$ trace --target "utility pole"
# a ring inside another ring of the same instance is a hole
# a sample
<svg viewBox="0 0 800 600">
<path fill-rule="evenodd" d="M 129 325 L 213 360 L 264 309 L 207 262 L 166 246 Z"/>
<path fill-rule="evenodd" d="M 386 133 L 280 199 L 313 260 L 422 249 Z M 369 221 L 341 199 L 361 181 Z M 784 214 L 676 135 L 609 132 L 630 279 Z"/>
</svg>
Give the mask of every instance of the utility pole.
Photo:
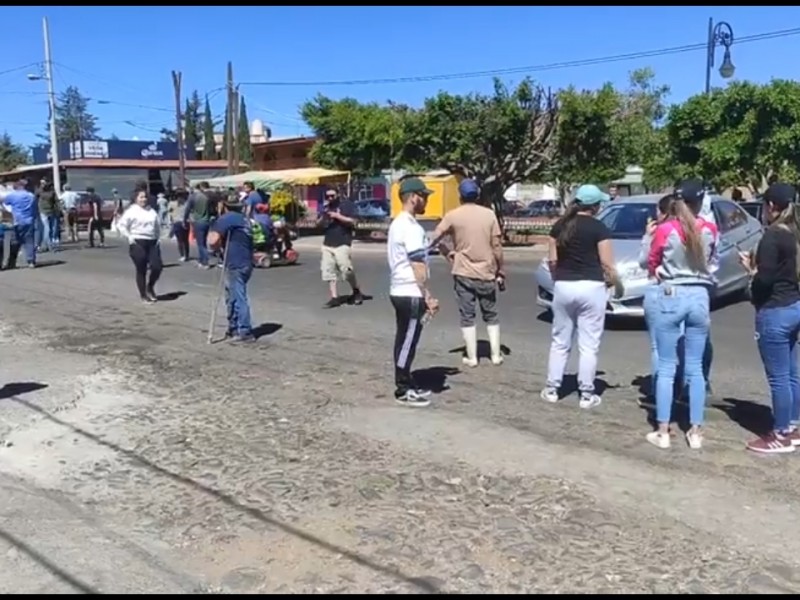
<svg viewBox="0 0 800 600">
<path fill-rule="evenodd" d="M 234 89 L 233 96 L 233 116 L 231 128 L 232 132 L 233 160 L 234 175 L 239 173 L 240 160 L 239 131 L 238 123 L 239 119 L 239 109 L 240 105 L 238 87 Z"/>
<path fill-rule="evenodd" d="M 187 188 L 185 168 L 185 144 L 183 128 L 183 119 L 181 101 L 181 87 L 182 73 L 178 71 L 172 71 L 172 76 L 175 98 L 176 122 L 176 135 L 178 146 L 179 174 L 179 186 L 183 189 Z"/>
<path fill-rule="evenodd" d="M 47 81 L 49 110 L 50 116 L 49 122 L 50 130 L 51 157 L 53 173 L 53 179 L 52 183 L 57 194 L 61 193 L 61 183 L 58 148 L 58 141 L 56 123 L 56 102 L 52 70 L 52 61 L 48 21 L 44 16 L 43 21 L 44 53 L 45 55 L 45 77 Z"/>
<path fill-rule="evenodd" d="M 233 142 L 234 138 L 235 124 L 233 120 L 234 112 L 234 88 L 233 69 L 232 62 L 229 61 L 227 67 L 227 104 L 226 109 L 228 128 L 226 139 L 226 144 L 227 170 L 229 175 L 234 174 L 234 149 L 235 145 Z"/>
</svg>

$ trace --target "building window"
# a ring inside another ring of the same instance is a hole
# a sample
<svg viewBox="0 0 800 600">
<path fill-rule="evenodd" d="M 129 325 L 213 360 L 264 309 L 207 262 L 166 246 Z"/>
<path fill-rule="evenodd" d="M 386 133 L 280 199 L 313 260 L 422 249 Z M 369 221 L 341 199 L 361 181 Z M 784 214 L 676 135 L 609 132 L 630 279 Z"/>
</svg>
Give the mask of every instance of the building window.
<svg viewBox="0 0 800 600">
<path fill-rule="evenodd" d="M 357 191 L 357 200 L 366 200 L 373 199 L 374 190 L 372 184 L 359 184 Z"/>
</svg>

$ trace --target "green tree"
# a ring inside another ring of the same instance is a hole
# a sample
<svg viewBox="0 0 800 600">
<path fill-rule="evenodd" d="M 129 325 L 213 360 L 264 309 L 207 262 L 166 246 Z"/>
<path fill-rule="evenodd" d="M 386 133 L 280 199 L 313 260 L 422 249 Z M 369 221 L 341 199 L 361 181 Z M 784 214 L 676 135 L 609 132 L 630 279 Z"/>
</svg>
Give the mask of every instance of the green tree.
<svg viewBox="0 0 800 600">
<path fill-rule="evenodd" d="M 665 153 L 664 136 L 660 128 L 666 111 L 664 102 L 670 88 L 655 83 L 653 73 L 649 68 L 631 72 L 628 89 L 621 91 L 608 82 L 597 90 L 579 91 L 571 87 L 559 93 L 560 106 L 555 155 L 551 167 L 552 178 L 564 196 L 570 185 L 589 182 L 601 185 L 623 176 L 628 166 L 641 165 L 654 184 L 666 183 L 672 177 L 666 171 L 670 161 Z"/>
<path fill-rule="evenodd" d="M 56 131 L 59 141 L 76 142 L 81 140 L 88 141 L 99 139 L 99 127 L 97 123 L 97 119 L 88 109 L 90 99 L 82 95 L 79 89 L 75 86 L 68 86 L 58 97 L 56 101 Z M 49 142 L 50 138 L 49 123 L 46 127 L 46 134 L 38 136 Z"/>
<path fill-rule="evenodd" d="M 239 110 L 239 118 L 237 134 L 237 140 L 239 160 L 249 164 L 252 159 L 252 149 L 250 141 L 250 132 L 249 121 L 247 113 L 245 100 L 242 95 Z"/>
<path fill-rule="evenodd" d="M 203 122 L 203 145 L 204 143 L 203 158 L 206 160 L 212 160 L 216 158 L 216 144 L 214 136 L 214 132 L 215 124 L 211 110 L 210 104 L 207 96 L 206 95 Z"/>
<path fill-rule="evenodd" d="M 515 89 L 510 89 L 495 78 L 493 95 L 472 94 L 463 96 L 441 92 L 435 97 L 427 100 L 412 122 L 412 131 L 406 148 L 415 162 L 448 169 L 477 179 L 482 187 L 483 201 L 492 204 L 500 218 L 502 214 L 503 194 L 512 184 L 535 181 L 544 181 L 555 150 L 555 134 L 558 121 L 558 103 L 555 96 L 529 79 L 524 80 Z"/>
<path fill-rule="evenodd" d="M 171 129 L 165 127 L 160 129 L 159 133 L 161 137 L 160 136 L 160 141 L 163 142 L 174 143 L 177 138 L 175 131 Z"/>
<path fill-rule="evenodd" d="M 763 190 L 774 177 L 794 182 L 800 178 L 800 83 L 783 80 L 774 80 L 767 85 L 759 85 L 748 82 L 735 82 L 723 89 L 715 89 L 711 95 L 696 95 L 680 105 L 673 106 L 669 113 L 666 128 L 673 158 L 681 174 L 698 176 L 714 183 L 719 190 L 732 186 L 748 186 L 754 193 Z"/>
<path fill-rule="evenodd" d="M 629 86 L 622 96 L 621 112 L 616 122 L 616 139 L 625 168 L 632 165 L 637 165 L 643 168 L 646 185 L 652 189 L 660 189 L 675 182 L 677 176 L 663 129 L 664 120 L 667 113 L 666 99 L 670 92 L 669 86 L 656 83 L 654 72 L 648 67 L 631 72 L 629 78 Z"/>
<path fill-rule="evenodd" d="M 118 141 L 121 139 L 114 133 L 113 133 L 107 138 L 111 141 Z"/>
<path fill-rule="evenodd" d="M 201 137 L 202 117 L 201 113 L 202 109 L 202 105 L 199 93 L 195 90 L 186 101 L 184 111 L 184 138 L 187 148 L 195 149 Z"/>
<path fill-rule="evenodd" d="M 376 103 L 363 104 L 352 98 L 346 98 L 338 101 L 319 95 L 314 100 L 304 103 L 300 110 L 300 115 L 318 139 L 311 152 L 311 158 L 320 165 L 328 168 L 352 171 L 355 176 L 368 176 L 393 166 L 403 166 L 403 152 L 407 141 L 406 128 L 412 111 L 406 107 L 395 105 L 383 106 Z"/>
<path fill-rule="evenodd" d="M 29 164 L 30 160 L 29 154 L 25 147 L 14 142 L 8 133 L 4 132 L 0 137 L 0 171 L 10 171 L 20 166 Z"/>
<path fill-rule="evenodd" d="M 552 182 L 556 185 L 562 198 L 566 198 L 571 187 L 576 184 L 587 183 L 603 184 L 624 174 L 626 165 L 622 150 L 617 142 L 616 120 L 621 108 L 621 95 L 608 83 L 598 90 L 577 90 L 573 86 L 559 93 L 559 120 L 556 134 L 554 155 L 548 170 Z"/>
</svg>

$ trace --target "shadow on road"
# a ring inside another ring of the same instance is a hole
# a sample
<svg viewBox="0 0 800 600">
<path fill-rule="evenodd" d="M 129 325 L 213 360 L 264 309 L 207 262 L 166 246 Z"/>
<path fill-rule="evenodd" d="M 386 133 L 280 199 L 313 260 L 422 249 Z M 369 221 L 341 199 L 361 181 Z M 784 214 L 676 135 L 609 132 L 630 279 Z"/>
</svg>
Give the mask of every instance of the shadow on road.
<svg viewBox="0 0 800 600">
<path fill-rule="evenodd" d="M 19 395 L 37 391 L 47 388 L 47 384 L 32 382 L 16 382 L 5 384 L 0 390 L 0 400 L 12 398 Z"/>
<path fill-rule="evenodd" d="M 36 264 L 36 269 L 46 268 L 49 267 L 58 266 L 66 264 L 66 261 L 62 260 L 54 259 L 53 260 L 37 261 Z"/>
<path fill-rule="evenodd" d="M 46 557 L 23 541 L 4 529 L 0 528 L 0 538 L 27 556 L 55 577 L 67 584 L 79 592 L 86 594 L 101 594 L 98 590 L 65 571 L 52 562 Z M 16 382 L 4 385 L 0 390 L 0 400 L 9 399 L 16 401 L 22 400 L 19 395 L 36 391 L 47 388 L 47 384 L 32 382 Z"/>
<path fill-rule="evenodd" d="M 478 340 L 477 347 L 477 358 L 482 359 L 489 360 L 491 355 L 491 351 L 489 343 L 487 340 Z M 464 356 L 466 351 L 466 346 L 459 346 L 448 351 L 449 354 L 459 354 Z M 501 343 L 501 354 L 504 356 L 508 356 L 512 354 L 512 350 L 507 346 Z"/>
<path fill-rule="evenodd" d="M 339 295 L 335 300 L 334 306 L 329 308 L 337 308 L 346 305 L 354 306 L 354 296 L 351 294 L 345 294 L 343 295 Z M 373 296 L 366 294 L 362 293 L 362 297 L 364 301 L 369 301 L 373 300 Z"/>
<path fill-rule="evenodd" d="M 577 376 L 576 374 L 566 374 L 563 379 L 560 394 L 562 397 L 572 394 L 578 393 L 579 390 Z M 602 396 L 605 391 L 609 389 L 617 389 L 623 386 L 619 385 L 612 385 L 600 376 L 605 375 L 605 371 L 596 371 L 597 376 L 594 382 L 595 389 L 595 393 Z"/>
<path fill-rule="evenodd" d="M 434 394 L 438 394 L 448 390 L 449 386 L 446 379 L 461 372 L 458 368 L 439 366 L 426 368 L 415 370 L 412 374 L 412 378 L 417 386 L 429 390 Z"/>
<path fill-rule="evenodd" d="M 257 326 L 252 330 L 253 336 L 257 339 L 263 337 L 272 335 L 282 329 L 284 326 L 280 323 L 270 322 L 266 322 Z"/>
<path fill-rule="evenodd" d="M 233 509 L 241 512 L 268 526 L 276 528 L 288 534 L 312 544 L 335 555 L 338 555 L 358 565 L 412 586 L 425 593 L 442 593 L 439 588 L 431 582 L 422 577 L 413 577 L 392 566 L 379 563 L 360 553 L 332 543 L 302 529 L 272 517 L 257 509 L 245 505 L 226 493 L 207 486 L 181 474 L 175 473 L 150 461 L 131 450 L 122 447 L 53 415 L 38 405 L 17 395 L 6 396 L 16 403 L 27 408 L 54 423 L 64 427 L 81 436 L 115 452 L 148 469 L 154 473 L 165 477 L 211 497 Z"/>
<path fill-rule="evenodd" d="M 167 302 L 176 300 L 181 297 L 188 293 L 184 291 L 176 291 L 174 292 L 170 292 L 163 294 L 157 295 L 157 301 L 163 301 Z"/>
<path fill-rule="evenodd" d="M 748 431 L 756 435 L 764 435 L 772 431 L 773 425 L 773 419 L 771 407 L 751 401 L 729 398 L 725 398 L 720 402 L 711 404 L 712 407 L 721 411 L 733 421 Z"/>
<path fill-rule="evenodd" d="M 53 563 L 46 557 L 15 536 L 0 527 L 0 538 L 27 556 L 55 577 L 67 584 L 79 592 L 84 594 L 99 595 L 101 592 L 62 569 Z"/>
</svg>

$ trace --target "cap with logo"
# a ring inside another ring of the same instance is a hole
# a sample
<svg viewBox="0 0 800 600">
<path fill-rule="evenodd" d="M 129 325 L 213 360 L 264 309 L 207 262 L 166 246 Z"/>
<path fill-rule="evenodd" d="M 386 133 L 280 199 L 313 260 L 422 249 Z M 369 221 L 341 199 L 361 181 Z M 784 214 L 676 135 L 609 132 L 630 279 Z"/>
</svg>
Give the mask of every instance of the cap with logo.
<svg viewBox="0 0 800 600">
<path fill-rule="evenodd" d="M 575 194 L 575 201 L 583 205 L 587 206 L 610 201 L 610 196 L 601 190 L 595 185 L 590 184 L 580 185 Z"/>
<path fill-rule="evenodd" d="M 794 186 L 786 183 L 772 183 L 763 194 L 762 199 L 764 202 L 768 202 L 779 208 L 783 209 L 796 201 L 797 194 Z"/>
<path fill-rule="evenodd" d="M 675 187 L 675 194 L 688 203 L 695 203 L 702 202 L 705 194 L 705 187 L 701 179 L 688 179 L 679 182 Z"/>
<path fill-rule="evenodd" d="M 433 190 L 428 189 L 425 184 L 420 178 L 414 177 L 410 177 L 400 182 L 399 193 L 401 196 L 412 193 L 424 196 L 428 196 L 433 194 Z"/>
<path fill-rule="evenodd" d="M 471 200 L 479 199 L 480 194 L 480 189 L 477 183 L 472 179 L 463 179 L 459 185 L 459 194 L 462 199 Z"/>
</svg>

